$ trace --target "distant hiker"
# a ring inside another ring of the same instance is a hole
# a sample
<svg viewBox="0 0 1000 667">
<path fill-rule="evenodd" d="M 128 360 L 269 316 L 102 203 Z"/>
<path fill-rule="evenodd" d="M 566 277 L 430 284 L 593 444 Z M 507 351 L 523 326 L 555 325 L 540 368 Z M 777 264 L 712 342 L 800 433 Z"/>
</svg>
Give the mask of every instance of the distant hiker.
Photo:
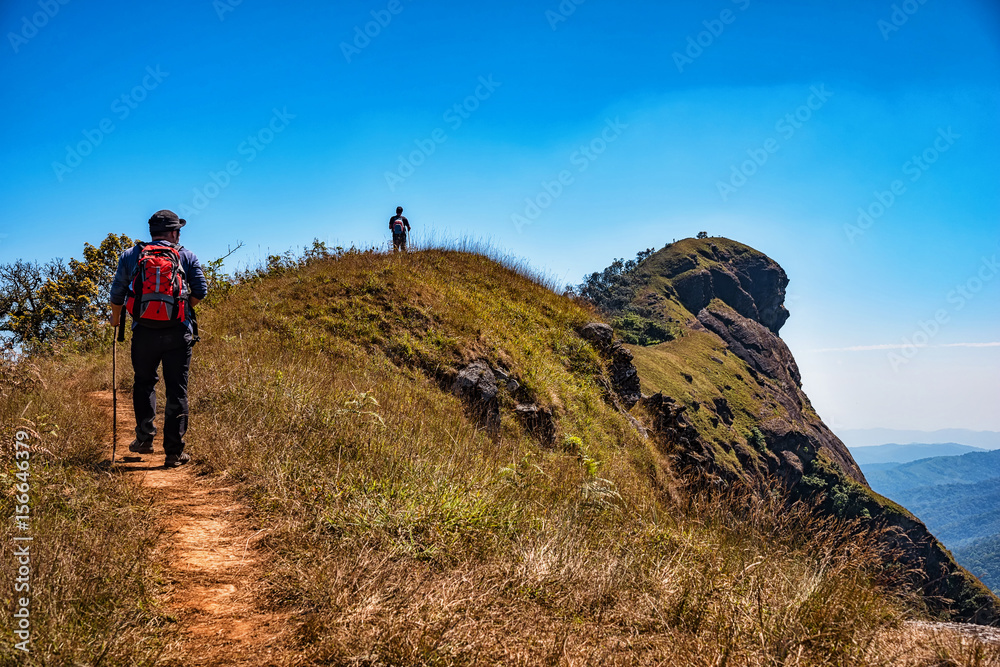
<svg viewBox="0 0 1000 667">
<path fill-rule="evenodd" d="M 406 217 L 402 215 L 403 207 L 397 207 L 395 215 L 390 218 L 389 223 L 389 227 L 392 232 L 394 251 L 405 251 L 407 246 L 407 233 L 410 229 L 410 225 Z"/>
<path fill-rule="evenodd" d="M 166 402 L 164 413 L 163 440 L 166 467 L 177 467 L 189 461 L 191 456 L 184 452 L 184 437 L 188 423 L 187 385 L 193 346 L 197 340 L 197 325 L 193 307 L 207 296 L 208 286 L 197 257 L 179 244 L 180 229 L 187 223 L 170 210 L 159 210 L 148 220 L 151 242 L 140 242 L 121 254 L 110 294 L 113 327 L 124 326 L 122 306 L 133 316 L 132 330 L 131 359 L 134 370 L 133 402 L 136 421 L 136 436 L 128 451 L 149 455 L 154 452 L 157 370 L 161 363 L 165 386 Z"/>
</svg>

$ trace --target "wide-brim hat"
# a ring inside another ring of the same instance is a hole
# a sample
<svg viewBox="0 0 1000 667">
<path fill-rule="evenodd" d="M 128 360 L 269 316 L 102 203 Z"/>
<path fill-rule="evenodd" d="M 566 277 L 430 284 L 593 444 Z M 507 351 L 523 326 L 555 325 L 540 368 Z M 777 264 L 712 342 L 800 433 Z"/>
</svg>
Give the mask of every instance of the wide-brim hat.
<svg viewBox="0 0 1000 667">
<path fill-rule="evenodd" d="M 168 210 L 160 210 L 153 214 L 148 222 L 150 232 L 164 232 L 177 230 L 186 225 L 186 220 L 180 218 L 175 212 Z"/>
</svg>

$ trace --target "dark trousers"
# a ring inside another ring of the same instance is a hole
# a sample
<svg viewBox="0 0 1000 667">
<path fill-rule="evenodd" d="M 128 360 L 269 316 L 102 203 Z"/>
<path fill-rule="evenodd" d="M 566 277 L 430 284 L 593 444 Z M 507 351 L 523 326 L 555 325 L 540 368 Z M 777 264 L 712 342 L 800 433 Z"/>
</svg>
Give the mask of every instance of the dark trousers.
<svg viewBox="0 0 1000 667">
<path fill-rule="evenodd" d="M 156 435 L 154 420 L 156 412 L 156 401 L 155 386 L 158 380 L 157 370 L 161 363 L 165 387 L 166 401 L 164 420 L 163 448 L 167 455 L 177 455 L 183 452 L 185 444 L 183 439 L 188 423 L 188 406 L 187 387 L 193 342 L 191 333 L 186 326 L 180 325 L 167 329 L 159 329 L 137 326 L 133 331 L 131 347 L 131 358 L 134 371 L 133 404 L 136 420 L 136 438 L 143 442 L 152 442 Z"/>
</svg>

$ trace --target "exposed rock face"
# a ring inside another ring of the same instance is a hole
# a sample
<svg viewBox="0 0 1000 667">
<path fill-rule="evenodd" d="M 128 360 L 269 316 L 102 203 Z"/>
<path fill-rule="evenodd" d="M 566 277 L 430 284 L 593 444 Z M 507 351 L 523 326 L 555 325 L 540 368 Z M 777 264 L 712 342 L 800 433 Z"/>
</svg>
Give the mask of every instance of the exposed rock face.
<svg viewBox="0 0 1000 667">
<path fill-rule="evenodd" d="M 526 430 L 539 440 L 542 444 L 551 445 L 555 442 L 556 429 L 555 422 L 551 409 L 541 407 L 533 404 L 516 404 L 514 413 Z"/>
<path fill-rule="evenodd" d="M 723 423 L 731 426 L 734 420 L 734 415 L 728 403 L 727 399 L 720 397 L 713 400 L 713 404 L 715 408 L 715 411 Z"/>
<path fill-rule="evenodd" d="M 786 409 L 787 418 L 769 418 L 761 421 L 760 428 L 765 435 L 770 449 L 778 457 L 771 457 L 770 472 L 781 476 L 794 483 L 802 476 L 802 460 L 811 461 L 821 452 L 837 463 L 850 478 L 857 482 L 867 485 L 865 478 L 844 444 L 816 417 L 805 412 L 809 402 L 801 388 L 801 376 L 793 356 L 785 343 L 772 331 L 756 321 L 740 315 L 726 303 L 716 299 L 698 313 L 698 321 L 726 342 L 728 348 L 748 365 L 752 371 L 778 385 L 766 385 L 763 390 Z M 727 417 L 717 410 L 724 422 Z"/>
<path fill-rule="evenodd" d="M 687 406 L 679 403 L 670 397 L 659 392 L 642 400 L 643 404 L 653 416 L 653 430 L 674 448 L 672 453 L 681 468 L 690 471 L 708 472 L 711 468 L 712 452 L 706 447 L 697 430 L 686 417 Z"/>
<path fill-rule="evenodd" d="M 735 254 L 714 246 L 709 255 L 713 261 L 721 263 L 707 268 L 694 268 L 676 277 L 672 283 L 682 304 L 693 313 L 699 313 L 714 298 L 720 298 L 742 316 L 758 322 L 776 335 L 787 319 L 789 314 L 783 303 L 788 280 L 787 276 L 781 267 L 768 258 L 758 253 Z"/>
<path fill-rule="evenodd" d="M 581 337 L 588 341 L 604 356 L 610 360 L 608 369 L 611 381 L 612 389 L 626 410 L 630 409 L 641 399 L 640 380 L 637 370 L 633 364 L 633 354 L 618 341 L 614 340 L 613 328 L 604 323 L 596 322 L 585 325 L 580 331 Z"/>
<path fill-rule="evenodd" d="M 626 409 L 630 409 L 641 399 L 640 380 L 637 370 L 633 364 L 633 354 L 617 342 L 612 349 L 612 358 L 610 368 L 612 385 L 616 393 L 623 403 Z"/>
<path fill-rule="evenodd" d="M 794 358 L 784 342 L 772 331 L 756 321 L 740 315 L 726 304 L 714 301 L 697 313 L 698 320 L 708 329 L 724 340 L 732 351 L 745 361 L 757 372 L 781 382 L 790 387 L 801 387 L 800 373 Z"/>
<path fill-rule="evenodd" d="M 594 322 L 586 325 L 581 329 L 580 334 L 584 339 L 589 341 L 597 348 L 601 350 L 609 350 L 613 342 L 614 334 L 611 326 L 602 322 Z"/>
<path fill-rule="evenodd" d="M 721 239 L 686 245 L 679 244 L 675 251 L 666 250 L 657 275 L 649 275 L 650 281 L 669 279 L 666 296 L 674 298 L 697 318 L 689 322 L 693 330 L 703 328 L 719 337 L 730 351 L 748 365 L 757 392 L 769 403 L 777 403 L 783 408 L 782 415 L 753 415 L 768 443 L 767 473 L 779 476 L 794 484 L 802 475 L 801 468 L 822 453 L 838 464 L 852 480 L 867 485 L 862 472 L 853 460 L 847 448 L 817 417 L 801 388 L 801 375 L 794 357 L 778 333 L 790 314 L 783 304 L 788 277 L 776 262 L 748 246 Z M 717 402 L 714 411 L 719 422 L 731 426 L 733 417 L 728 405 L 720 410 Z"/>
<path fill-rule="evenodd" d="M 488 428 L 498 428 L 500 423 L 498 392 L 496 378 L 491 368 L 485 361 L 475 360 L 459 372 L 452 385 L 451 392 L 464 400 L 477 417 L 481 425 Z"/>
<path fill-rule="evenodd" d="M 654 418 L 653 428 L 663 447 L 694 478 L 723 482 L 738 479 L 765 486 L 776 477 L 797 497 L 826 497 L 823 506 L 835 514 L 895 527 L 897 532 L 887 539 L 914 576 L 914 583 L 925 591 L 928 605 L 961 620 L 1000 624 L 1000 601 L 960 567 L 918 519 L 872 492 L 849 451 L 816 414 L 802 390 L 799 368 L 778 332 L 789 316 L 783 304 L 788 277 L 773 260 L 746 246 L 725 239 L 691 240 L 663 249 L 642 266 L 650 288 L 637 291 L 635 305 L 646 307 L 656 303 L 666 315 L 683 318 L 691 337 L 714 335 L 718 341 L 671 351 L 669 346 L 652 350 L 650 371 L 662 372 L 662 363 L 677 370 L 663 381 L 674 397 L 658 393 L 643 402 Z M 738 372 L 716 351 L 720 348 L 744 362 Z M 737 428 L 758 430 L 753 442 L 736 433 Z M 705 381 L 719 377 L 717 388 Z M 591 334 L 606 339 L 606 332 Z"/>
</svg>

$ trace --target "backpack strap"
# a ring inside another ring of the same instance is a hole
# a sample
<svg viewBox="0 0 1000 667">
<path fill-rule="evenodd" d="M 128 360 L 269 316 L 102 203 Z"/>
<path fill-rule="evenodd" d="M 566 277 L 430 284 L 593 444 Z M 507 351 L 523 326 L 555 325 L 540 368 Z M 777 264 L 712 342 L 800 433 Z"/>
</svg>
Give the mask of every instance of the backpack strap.
<svg viewBox="0 0 1000 667">
<path fill-rule="evenodd" d="M 130 287 L 133 293 L 133 306 L 132 315 L 134 320 L 138 320 L 142 313 L 142 299 L 144 279 L 142 268 L 142 254 L 147 244 L 143 242 L 138 242 L 135 246 L 139 248 L 139 253 L 136 262 L 136 267 L 133 272 Z"/>
</svg>

